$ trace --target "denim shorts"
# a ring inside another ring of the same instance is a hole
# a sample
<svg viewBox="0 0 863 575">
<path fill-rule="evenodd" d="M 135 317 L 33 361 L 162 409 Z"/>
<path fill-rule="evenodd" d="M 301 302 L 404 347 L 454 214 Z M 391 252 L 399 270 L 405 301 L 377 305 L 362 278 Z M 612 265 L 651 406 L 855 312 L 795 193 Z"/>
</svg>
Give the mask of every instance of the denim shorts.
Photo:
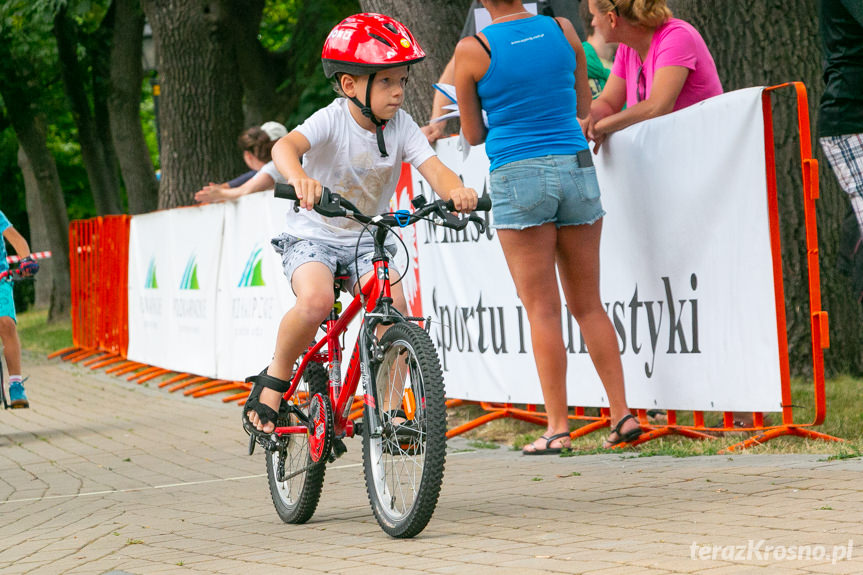
<svg viewBox="0 0 863 575">
<path fill-rule="evenodd" d="M 8 281 L 0 280 L 0 317 L 10 317 L 17 323 L 16 313 L 14 304 L 13 287 L 12 282 Z"/>
<path fill-rule="evenodd" d="M 342 281 L 342 288 L 351 293 L 359 278 L 374 270 L 373 262 L 374 252 L 367 247 L 361 246 L 358 253 L 355 246 L 338 246 L 301 239 L 286 233 L 283 233 L 271 240 L 274 250 L 281 255 L 284 273 L 290 282 L 296 269 L 306 263 L 313 262 L 323 263 L 329 268 L 334 277 L 348 277 Z M 396 247 L 387 244 L 386 248 L 391 257 L 396 254 Z M 394 273 L 398 271 L 391 260 L 389 267 Z"/>
<path fill-rule="evenodd" d="M 491 172 L 490 183 L 492 202 L 493 227 L 497 229 L 514 229 L 518 230 L 553 222 L 559 227 L 570 225 L 592 224 L 605 215 L 600 199 L 600 192 L 594 166 L 580 168 L 577 155 L 552 155 L 515 161 L 504 165 Z"/>
</svg>

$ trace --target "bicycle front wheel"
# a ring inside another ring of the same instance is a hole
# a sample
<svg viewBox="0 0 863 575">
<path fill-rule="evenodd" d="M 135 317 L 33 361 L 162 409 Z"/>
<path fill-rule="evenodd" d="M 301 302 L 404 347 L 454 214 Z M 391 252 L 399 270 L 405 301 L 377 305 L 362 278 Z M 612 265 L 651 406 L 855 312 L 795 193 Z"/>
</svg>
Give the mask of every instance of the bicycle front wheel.
<svg viewBox="0 0 863 575">
<path fill-rule="evenodd" d="M 310 519 L 316 508 L 320 498 L 325 472 L 325 460 L 315 464 L 310 456 L 308 434 L 290 434 L 283 436 L 286 441 L 283 449 L 266 452 L 266 466 L 271 496 L 278 515 L 286 523 L 299 524 L 304 523 Z M 306 367 L 301 381 L 296 391 L 290 399 L 294 406 L 292 410 L 283 405 L 280 411 L 277 426 L 308 426 L 311 398 L 317 393 L 328 394 L 328 376 L 324 367 L 317 363 L 309 363 Z"/>
<path fill-rule="evenodd" d="M 380 340 L 383 357 L 379 363 L 373 363 L 369 372 L 376 391 L 375 406 L 365 406 L 365 431 L 363 439 L 364 473 L 371 507 L 379 524 L 385 532 L 394 537 L 409 538 L 421 532 L 431 519 L 439 497 L 445 462 L 446 438 L 446 418 L 443 379 L 437 353 L 428 334 L 415 324 L 401 323 L 390 327 Z M 376 420 L 379 426 L 372 430 L 371 422 Z"/>
</svg>

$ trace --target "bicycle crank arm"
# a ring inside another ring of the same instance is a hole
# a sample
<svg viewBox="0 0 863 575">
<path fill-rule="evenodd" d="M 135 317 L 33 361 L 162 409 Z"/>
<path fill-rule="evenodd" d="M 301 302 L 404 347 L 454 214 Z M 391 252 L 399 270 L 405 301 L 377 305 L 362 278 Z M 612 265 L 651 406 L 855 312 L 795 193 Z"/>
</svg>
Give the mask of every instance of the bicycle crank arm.
<svg viewBox="0 0 863 575">
<path fill-rule="evenodd" d="M 286 481 L 294 477 L 307 472 L 317 466 L 323 464 L 323 461 L 320 462 L 313 462 L 306 466 L 287 475 L 281 474 L 283 476 L 277 479 L 281 482 Z"/>
</svg>

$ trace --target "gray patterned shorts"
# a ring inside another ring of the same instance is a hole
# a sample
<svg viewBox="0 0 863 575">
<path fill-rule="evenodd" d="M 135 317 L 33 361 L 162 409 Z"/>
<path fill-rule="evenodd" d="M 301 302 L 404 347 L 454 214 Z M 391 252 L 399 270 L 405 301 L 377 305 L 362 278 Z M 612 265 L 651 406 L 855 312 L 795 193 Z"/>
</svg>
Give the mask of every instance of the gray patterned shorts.
<svg viewBox="0 0 863 575">
<path fill-rule="evenodd" d="M 336 246 L 301 239 L 286 233 L 282 233 L 270 241 L 277 253 L 281 255 L 284 273 L 290 282 L 296 269 L 308 262 L 321 262 L 329 268 L 334 277 L 348 277 L 342 281 L 342 289 L 351 293 L 359 278 L 373 271 L 373 250 L 365 246 L 361 246 L 358 253 L 355 246 L 348 247 Z M 396 253 L 396 247 L 388 244 L 386 248 L 392 258 Z M 391 260 L 390 265 L 391 272 L 399 272 Z"/>
</svg>

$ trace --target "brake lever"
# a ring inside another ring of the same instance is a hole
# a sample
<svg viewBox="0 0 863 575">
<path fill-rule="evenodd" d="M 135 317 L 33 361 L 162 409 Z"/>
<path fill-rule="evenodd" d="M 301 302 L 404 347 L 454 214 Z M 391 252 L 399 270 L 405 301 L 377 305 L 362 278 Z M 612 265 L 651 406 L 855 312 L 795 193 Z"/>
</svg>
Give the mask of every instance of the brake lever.
<svg viewBox="0 0 863 575">
<path fill-rule="evenodd" d="M 346 210 L 340 205 L 340 196 L 331 192 L 328 188 L 324 187 L 322 193 L 319 203 L 314 208 L 316 212 L 326 217 L 342 217 L 346 215 Z"/>
<path fill-rule="evenodd" d="M 443 220 L 442 224 L 457 231 L 463 230 L 469 222 L 460 218 L 447 210 L 445 203 L 439 200 L 437 204 L 437 215 Z"/>
<path fill-rule="evenodd" d="M 472 212 L 469 216 L 468 221 L 473 222 L 476 226 L 480 235 L 484 234 L 487 229 L 487 221 L 475 212 Z"/>
</svg>

